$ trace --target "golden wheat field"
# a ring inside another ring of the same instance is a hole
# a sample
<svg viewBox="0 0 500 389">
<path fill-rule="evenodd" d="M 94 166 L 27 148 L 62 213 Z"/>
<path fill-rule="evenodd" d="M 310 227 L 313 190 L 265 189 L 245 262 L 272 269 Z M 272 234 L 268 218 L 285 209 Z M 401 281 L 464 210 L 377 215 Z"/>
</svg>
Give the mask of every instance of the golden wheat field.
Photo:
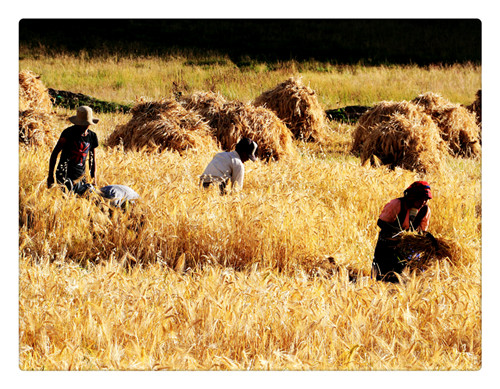
<svg viewBox="0 0 500 389">
<path fill-rule="evenodd" d="M 354 126 L 328 121 L 329 139 L 321 144 L 294 140 L 297 155 L 277 162 L 247 162 L 243 191 L 221 197 L 216 190 L 202 191 L 197 184 L 200 174 L 216 152 L 143 152 L 108 146 L 106 140 L 115 128 L 130 120 L 130 114 L 97 113 L 100 122 L 94 127 L 100 142 L 97 152 L 97 185 L 124 184 L 138 192 L 142 198 L 128 213 L 110 213 L 91 198 L 80 198 L 46 186 L 49 156 L 55 143 L 19 148 L 19 368 L 24 371 L 57 370 L 294 370 L 361 370 L 476 371 L 482 368 L 481 243 L 482 229 L 481 158 L 444 157 L 440 170 L 422 174 L 402 169 L 362 165 L 359 157 L 350 153 Z M 433 193 L 430 232 L 454 242 L 454 263 L 439 262 L 422 274 L 404 273 L 400 284 L 379 283 L 370 278 L 370 267 L 378 232 L 377 219 L 384 204 L 400 195 L 408 185 L 419 178 L 431 183 Z M 54 107 L 56 136 L 68 125 L 72 110 Z M 408 89 L 423 92 L 437 88 L 435 72 L 427 81 L 419 75 Z M 458 103 L 470 104 L 480 86 L 477 80 L 461 88 L 469 98 Z M 46 67 L 46 80 L 54 79 L 58 70 Z M 480 76 L 480 67 L 468 70 Z M 333 266 L 327 258 L 332 256 L 338 266 Z M 443 78 L 453 78 L 444 68 Z"/>
</svg>

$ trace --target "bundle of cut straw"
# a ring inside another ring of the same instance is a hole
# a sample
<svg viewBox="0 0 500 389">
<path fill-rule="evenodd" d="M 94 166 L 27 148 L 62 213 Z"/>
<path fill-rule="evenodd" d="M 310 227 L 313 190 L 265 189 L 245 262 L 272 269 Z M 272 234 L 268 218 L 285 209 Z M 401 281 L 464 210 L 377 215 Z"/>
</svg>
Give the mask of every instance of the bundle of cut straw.
<svg viewBox="0 0 500 389">
<path fill-rule="evenodd" d="M 193 110 L 206 119 L 210 122 L 223 108 L 227 101 L 220 93 L 211 91 L 207 92 L 203 91 L 197 91 L 189 95 L 181 95 L 179 98 L 179 102 L 188 110 Z"/>
<path fill-rule="evenodd" d="M 437 128 L 427 115 L 415 116 L 412 118 L 399 114 L 392 116 L 389 121 L 380 123 L 372 129 L 363 145 L 361 156 L 362 163 L 366 163 L 368 160 L 373 164 L 377 164 L 378 161 L 393 168 L 398 166 L 408 170 L 423 172 L 427 172 L 431 170 L 439 170 L 441 161 L 440 148 L 442 144 Z"/>
<path fill-rule="evenodd" d="M 315 92 L 309 87 L 304 85 L 301 78 L 292 77 L 273 88 L 263 93 L 253 101 L 253 105 L 258 106 L 263 106 L 273 111 L 285 124 L 291 131 L 296 139 L 320 142 L 325 141 L 328 135 L 326 123 L 326 115 L 319 103 Z"/>
<path fill-rule="evenodd" d="M 481 127 L 482 120 L 481 109 L 482 105 L 481 104 L 482 96 L 482 92 L 483 91 L 479 90 L 476 92 L 476 96 L 474 101 L 471 105 L 467 106 L 467 109 L 472 112 L 475 113 L 478 126 Z"/>
<path fill-rule="evenodd" d="M 31 109 L 47 113 L 51 113 L 53 106 L 49 95 L 48 90 L 44 85 L 40 78 L 40 76 L 29 70 L 24 70 L 19 73 L 19 91 L 20 95 L 19 106 L 20 111 Z"/>
<path fill-rule="evenodd" d="M 482 93 L 479 89 L 476 93 L 476 97 L 474 102 L 466 108 L 471 112 L 475 114 L 476 118 L 476 122 L 479 128 L 479 141 L 482 145 Z"/>
<path fill-rule="evenodd" d="M 28 109 L 23 111 L 19 111 L 19 143 L 28 146 L 39 145 L 52 142 L 54 139 L 54 134 L 52 130 L 53 120 L 52 116 L 48 113 L 31 109 Z"/>
<path fill-rule="evenodd" d="M 39 145 L 50 142 L 54 139 L 53 128 L 52 102 L 51 102 L 48 91 L 38 75 L 29 70 L 25 70 L 19 73 L 19 142 L 24 145 L 29 146 Z"/>
<path fill-rule="evenodd" d="M 441 136 L 448 146 L 450 154 L 456 156 L 471 157 L 478 156 L 482 150 L 479 142 L 480 136 L 479 128 L 476 122 L 475 114 L 458 104 L 453 104 L 438 94 L 430 92 L 427 92 L 416 97 L 412 102 L 418 106 L 434 120 L 440 131 Z"/>
<path fill-rule="evenodd" d="M 196 151 L 205 151 L 217 149 L 216 143 L 210 133 L 209 127 L 198 114 L 187 110 L 173 99 L 163 99 L 159 101 L 148 101 L 142 97 L 131 110 L 132 116 L 131 120 L 124 125 L 117 126 L 114 132 L 110 134 L 107 143 L 111 146 L 122 144 L 125 150 L 163 151 L 165 149 L 182 153 L 189 149 Z"/>
<path fill-rule="evenodd" d="M 239 102 L 234 101 L 224 104 L 218 115 L 215 116 L 210 123 L 215 136 L 220 143 L 222 148 L 228 150 L 234 147 L 241 138 L 246 137 L 253 139 L 258 145 L 258 157 L 265 160 L 278 160 L 282 158 L 295 155 L 295 152 L 290 131 L 278 117 L 271 111 L 262 107 L 257 107 Z"/>
<path fill-rule="evenodd" d="M 382 101 L 377 104 L 367 111 L 361 116 L 353 133 L 353 139 L 352 152 L 359 153 L 361 150 L 365 141 L 373 128 L 382 123 L 390 120 L 393 115 L 397 114 L 401 114 L 412 118 L 419 115 L 412 104 L 406 101 L 397 102 L 393 101 Z"/>
<path fill-rule="evenodd" d="M 293 145 L 291 132 L 274 112 L 263 107 L 258 107 L 238 101 L 227 101 L 219 94 L 211 92 L 197 92 L 191 96 L 183 97 L 181 101 L 185 107 L 198 113 L 207 120 L 213 134 L 223 149 L 230 151 L 243 136 L 253 139 L 258 145 L 258 157 L 265 160 L 276 160 L 295 155 L 295 149 Z"/>
<path fill-rule="evenodd" d="M 461 250 L 459 246 L 450 240 L 440 237 L 436 237 L 427 233 L 405 232 L 401 236 L 396 248 L 401 257 L 405 260 L 409 270 L 424 270 L 437 261 L 446 260 L 455 265 L 461 256 Z"/>
</svg>

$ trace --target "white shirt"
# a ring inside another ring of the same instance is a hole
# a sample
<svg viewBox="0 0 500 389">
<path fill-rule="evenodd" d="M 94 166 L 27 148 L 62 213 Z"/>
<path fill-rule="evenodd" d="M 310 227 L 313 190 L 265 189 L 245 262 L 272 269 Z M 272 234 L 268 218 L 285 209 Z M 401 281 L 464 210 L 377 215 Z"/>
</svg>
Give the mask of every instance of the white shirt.
<svg viewBox="0 0 500 389">
<path fill-rule="evenodd" d="M 223 152 L 216 154 L 212 160 L 207 166 L 200 178 L 204 182 L 219 182 L 231 180 L 232 186 L 234 188 L 236 182 L 240 190 L 243 186 L 244 176 L 244 165 L 236 151 L 232 151 L 230 152 Z"/>
<path fill-rule="evenodd" d="M 123 185 L 109 185 L 104 187 L 100 188 L 100 193 L 103 197 L 111 200 L 112 205 L 119 207 L 121 206 L 123 202 L 128 201 L 132 203 L 140 197 L 134 190 L 127 186 Z"/>
</svg>

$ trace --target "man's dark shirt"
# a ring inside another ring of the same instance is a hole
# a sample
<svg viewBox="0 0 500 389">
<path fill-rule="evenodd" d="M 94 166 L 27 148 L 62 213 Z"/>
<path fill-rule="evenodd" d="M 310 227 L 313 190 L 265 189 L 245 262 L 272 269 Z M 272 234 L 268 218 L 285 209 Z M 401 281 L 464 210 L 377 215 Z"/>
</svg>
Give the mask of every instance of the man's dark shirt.
<svg viewBox="0 0 500 389">
<path fill-rule="evenodd" d="M 61 155 L 57 169 L 56 174 L 57 181 L 61 182 L 66 178 L 70 179 L 73 181 L 84 175 L 86 169 L 85 164 L 88 156 L 98 145 L 98 141 L 96 133 L 88 129 L 87 131 L 87 135 L 83 136 L 81 134 L 81 127 L 77 126 L 72 126 L 65 129 L 61 134 L 58 143 L 62 145 L 62 150 Z"/>
</svg>

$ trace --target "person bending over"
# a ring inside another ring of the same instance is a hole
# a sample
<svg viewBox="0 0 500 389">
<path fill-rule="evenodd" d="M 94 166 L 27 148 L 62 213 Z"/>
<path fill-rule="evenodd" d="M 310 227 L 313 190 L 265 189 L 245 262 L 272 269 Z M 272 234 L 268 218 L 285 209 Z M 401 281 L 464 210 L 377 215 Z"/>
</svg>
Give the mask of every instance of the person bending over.
<svg viewBox="0 0 500 389">
<path fill-rule="evenodd" d="M 405 263 L 404 259 L 400 257 L 396 247 L 399 242 L 399 234 L 403 231 L 427 231 L 429 224 L 431 212 L 427 203 L 432 197 L 430 185 L 425 181 L 416 181 L 409 186 L 404 192 L 403 197 L 394 199 L 385 205 L 378 219 L 377 224 L 380 228 L 378 239 L 375 249 L 374 257 L 372 265 L 372 275 L 378 280 L 382 280 L 392 282 L 399 282 L 395 273 L 401 273 L 405 267 Z"/>
<path fill-rule="evenodd" d="M 234 151 L 217 153 L 207 166 L 200 178 L 200 184 L 205 188 L 215 185 L 219 186 L 221 194 L 226 193 L 226 187 L 231 181 L 231 189 L 235 190 L 237 187 L 239 191 L 243 187 L 245 171 L 244 163 L 249 160 L 256 161 L 257 143 L 248 138 L 242 138 L 237 144 Z"/>
</svg>

